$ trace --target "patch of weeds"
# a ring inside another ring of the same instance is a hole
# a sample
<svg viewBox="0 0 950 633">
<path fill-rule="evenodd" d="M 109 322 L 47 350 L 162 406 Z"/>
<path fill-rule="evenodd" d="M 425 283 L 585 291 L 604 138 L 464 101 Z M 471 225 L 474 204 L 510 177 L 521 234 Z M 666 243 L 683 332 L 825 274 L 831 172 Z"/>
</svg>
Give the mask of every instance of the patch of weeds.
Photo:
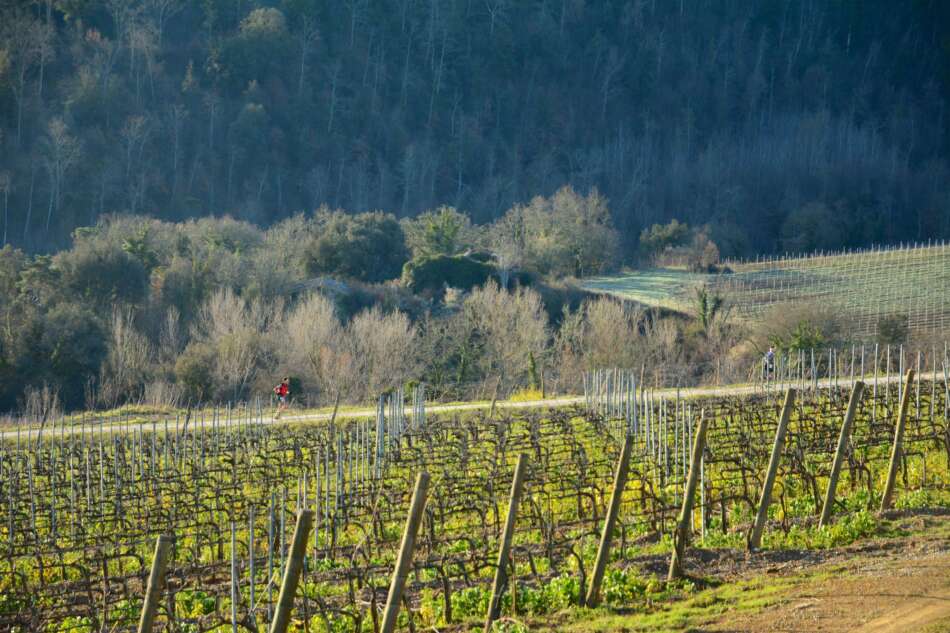
<svg viewBox="0 0 950 633">
<path fill-rule="evenodd" d="M 950 506 L 950 490 L 926 489 L 919 489 L 901 494 L 894 505 L 898 509 L 911 509 L 944 508 Z"/>
<path fill-rule="evenodd" d="M 841 516 L 835 523 L 823 527 L 811 526 L 805 527 L 794 525 L 785 533 L 778 531 L 768 531 L 763 538 L 764 547 L 770 549 L 825 549 L 844 546 L 866 537 L 881 535 L 884 531 L 883 524 L 873 514 L 865 509 L 855 513 Z"/>
</svg>

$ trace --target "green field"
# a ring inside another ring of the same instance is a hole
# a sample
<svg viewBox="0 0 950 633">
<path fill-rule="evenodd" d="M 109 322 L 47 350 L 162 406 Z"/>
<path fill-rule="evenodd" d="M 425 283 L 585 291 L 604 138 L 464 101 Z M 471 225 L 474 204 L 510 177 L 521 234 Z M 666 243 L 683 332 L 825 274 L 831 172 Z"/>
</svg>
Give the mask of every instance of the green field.
<svg viewBox="0 0 950 633">
<path fill-rule="evenodd" d="M 751 322 L 758 320 L 769 310 L 788 305 L 814 304 L 833 309 L 849 319 L 849 333 L 857 339 L 874 337 L 880 318 L 897 314 L 906 315 L 912 335 L 936 335 L 950 330 L 950 302 L 946 299 L 950 285 L 950 245 L 942 244 L 826 255 L 818 255 L 745 262 L 724 262 L 724 268 L 732 272 L 713 274 L 700 274 L 674 269 L 657 269 L 636 271 L 616 276 L 589 279 L 582 286 L 588 290 L 611 294 L 652 306 L 665 308 L 687 313 L 691 312 L 695 288 L 704 283 L 724 297 L 741 320 Z"/>
</svg>

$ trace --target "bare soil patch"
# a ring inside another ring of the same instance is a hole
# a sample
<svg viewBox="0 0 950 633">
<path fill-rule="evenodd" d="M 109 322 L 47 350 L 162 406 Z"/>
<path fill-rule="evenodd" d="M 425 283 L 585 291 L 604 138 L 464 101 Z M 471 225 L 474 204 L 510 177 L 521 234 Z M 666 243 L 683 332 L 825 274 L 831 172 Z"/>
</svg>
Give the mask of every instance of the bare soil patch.
<svg viewBox="0 0 950 633">
<path fill-rule="evenodd" d="M 770 606 L 758 613 L 724 617 L 720 622 L 702 630 L 724 633 L 782 633 L 815 632 L 842 633 L 854 631 L 873 633 L 950 632 L 950 543 L 946 536 L 947 517 L 908 517 L 907 522 L 923 530 L 908 539 L 870 542 L 827 552 L 810 552 L 825 559 L 812 574 Z M 783 574 L 804 572 L 811 562 L 809 557 L 774 562 L 773 566 L 765 566 L 765 573 Z"/>
</svg>

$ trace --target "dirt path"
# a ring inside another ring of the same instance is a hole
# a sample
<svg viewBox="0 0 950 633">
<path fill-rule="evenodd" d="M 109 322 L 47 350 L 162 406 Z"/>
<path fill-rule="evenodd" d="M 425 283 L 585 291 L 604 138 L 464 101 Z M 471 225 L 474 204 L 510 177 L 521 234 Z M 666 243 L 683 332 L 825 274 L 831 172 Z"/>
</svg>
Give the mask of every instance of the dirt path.
<svg viewBox="0 0 950 633">
<path fill-rule="evenodd" d="M 851 557 L 846 554 L 843 561 L 829 564 L 817 575 L 805 580 L 762 611 L 752 615 L 728 616 L 719 623 L 705 630 L 721 633 L 846 633 L 855 632 L 880 633 L 950 633 L 950 543 L 943 539 L 911 540 L 896 547 L 855 551 Z"/>
<path fill-rule="evenodd" d="M 661 389 L 652 392 L 658 397 L 675 397 L 678 393 L 681 397 L 690 398 L 756 394 L 765 392 L 761 384 L 713 387 L 677 388 Z M 564 397 L 525 401 L 498 401 L 495 406 L 499 410 L 512 410 L 542 408 L 560 408 L 581 405 L 585 402 L 584 396 L 564 396 Z M 251 424 L 271 424 L 330 421 L 332 413 L 324 412 L 292 414 L 292 412 L 277 419 L 267 415 L 250 419 Z M 458 413 L 491 409 L 491 402 L 473 402 L 440 405 L 432 404 L 426 406 L 426 412 L 431 414 Z M 247 419 L 234 419 L 230 423 L 220 419 L 214 422 L 208 417 L 202 422 L 191 420 L 190 428 L 205 428 L 214 425 L 218 428 L 247 424 Z M 337 419 L 370 419 L 376 416 L 376 408 L 366 408 L 338 412 Z M 104 433 L 120 433 L 132 428 L 151 427 L 152 421 L 134 423 L 129 426 L 108 422 L 101 425 Z M 878 376 L 878 383 L 882 385 L 900 381 L 900 376 L 892 375 L 888 377 Z M 0 431 L 0 439 L 11 439 L 17 436 L 18 430 Z M 774 384 L 769 387 L 769 393 L 778 394 L 784 390 L 784 384 Z M 942 379 L 942 374 L 935 372 L 921 374 L 922 379 Z M 831 379 L 818 380 L 818 388 L 826 388 L 832 384 Z M 56 433 L 73 434 L 79 433 L 80 429 L 76 427 L 62 430 Z M 850 379 L 844 377 L 834 382 L 841 386 L 846 385 Z M 25 434 L 27 427 L 22 425 L 20 432 Z M 408 407 L 404 412 L 408 415 L 412 412 Z M 865 381 L 872 381 L 871 377 L 866 377 Z"/>
</svg>

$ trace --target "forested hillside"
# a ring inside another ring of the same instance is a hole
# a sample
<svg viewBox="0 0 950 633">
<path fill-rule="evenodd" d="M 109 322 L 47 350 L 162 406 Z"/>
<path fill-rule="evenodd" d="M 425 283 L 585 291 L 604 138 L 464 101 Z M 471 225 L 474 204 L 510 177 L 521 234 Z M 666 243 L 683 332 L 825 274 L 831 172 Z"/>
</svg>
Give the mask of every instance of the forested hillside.
<svg viewBox="0 0 950 633">
<path fill-rule="evenodd" d="M 448 203 L 481 224 L 499 218 L 514 204 L 570 185 L 583 194 L 595 186 L 607 200 L 629 257 L 643 228 L 675 217 L 694 225 L 708 224 L 723 254 L 833 247 L 950 235 L 947 100 L 950 90 L 949 8 L 943 0 L 775 0 L 749 1 L 417 0 L 320 2 L 304 0 L 0 0 L 0 239 L 30 251 L 51 251 L 66 245 L 73 230 L 109 213 L 147 214 L 167 221 L 226 214 L 266 226 L 323 204 L 353 212 L 379 209 L 403 217 Z"/>
</svg>

